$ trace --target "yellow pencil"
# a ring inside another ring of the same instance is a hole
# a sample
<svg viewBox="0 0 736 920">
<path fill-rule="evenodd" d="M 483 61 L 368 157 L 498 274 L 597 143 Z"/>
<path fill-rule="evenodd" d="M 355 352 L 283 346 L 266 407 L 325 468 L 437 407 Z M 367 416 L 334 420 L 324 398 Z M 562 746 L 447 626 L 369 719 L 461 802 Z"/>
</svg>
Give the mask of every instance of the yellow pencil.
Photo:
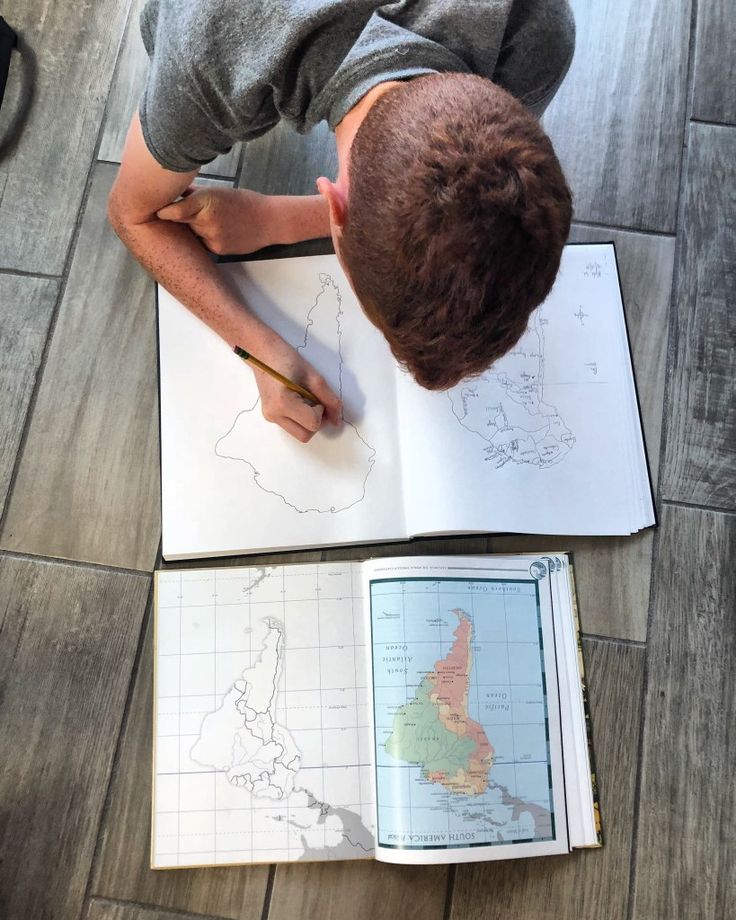
<svg viewBox="0 0 736 920">
<path fill-rule="evenodd" d="M 292 381 L 239 346 L 235 346 L 234 351 L 239 357 L 268 374 L 272 377 L 280 382 L 290 390 L 296 393 L 306 400 L 318 405 L 320 401 L 311 391 Z"/>
</svg>

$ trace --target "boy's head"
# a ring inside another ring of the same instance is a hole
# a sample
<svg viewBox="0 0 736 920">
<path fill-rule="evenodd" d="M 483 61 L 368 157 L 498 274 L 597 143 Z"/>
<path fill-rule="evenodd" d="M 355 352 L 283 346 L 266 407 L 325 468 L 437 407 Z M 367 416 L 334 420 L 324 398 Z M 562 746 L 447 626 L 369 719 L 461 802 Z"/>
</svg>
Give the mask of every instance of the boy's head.
<svg viewBox="0 0 736 920">
<path fill-rule="evenodd" d="M 339 253 L 366 314 L 384 334 L 397 360 L 406 366 L 420 385 L 432 389 L 446 389 L 465 377 L 482 372 L 515 344 L 526 328 L 529 315 L 547 296 L 556 276 L 571 217 L 571 196 L 553 149 L 534 116 L 505 91 L 483 78 L 462 74 L 432 74 L 403 83 L 380 96 L 368 111 L 350 146 L 347 207 L 339 240 Z"/>
</svg>

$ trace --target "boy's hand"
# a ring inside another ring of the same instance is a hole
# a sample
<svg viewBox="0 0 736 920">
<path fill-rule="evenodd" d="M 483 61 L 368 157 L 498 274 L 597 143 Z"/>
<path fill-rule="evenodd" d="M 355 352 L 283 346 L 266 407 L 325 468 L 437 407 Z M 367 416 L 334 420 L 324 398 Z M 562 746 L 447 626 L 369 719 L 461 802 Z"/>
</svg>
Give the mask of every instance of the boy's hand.
<svg viewBox="0 0 736 920">
<path fill-rule="evenodd" d="M 289 345 L 272 332 L 267 342 L 259 343 L 255 356 L 291 380 L 307 388 L 320 399 L 320 404 L 315 407 L 264 372 L 253 368 L 261 399 L 262 411 L 266 420 L 276 423 L 298 440 L 306 444 L 325 423 L 336 425 L 342 424 L 342 404 L 322 376 Z"/>
<path fill-rule="evenodd" d="M 159 219 L 188 225 L 190 229 L 210 251 L 218 255 L 250 253 L 271 244 L 273 230 L 269 196 L 245 189 L 198 187 L 191 186 L 183 194 L 182 199 L 160 209 L 156 214 Z"/>
</svg>

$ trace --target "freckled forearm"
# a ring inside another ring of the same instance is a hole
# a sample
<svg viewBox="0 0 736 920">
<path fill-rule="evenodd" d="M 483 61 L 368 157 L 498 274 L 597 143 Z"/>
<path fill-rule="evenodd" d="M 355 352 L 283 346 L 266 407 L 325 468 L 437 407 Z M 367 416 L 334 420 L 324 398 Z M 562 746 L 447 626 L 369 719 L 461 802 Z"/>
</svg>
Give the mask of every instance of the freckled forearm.
<svg viewBox="0 0 736 920">
<path fill-rule="evenodd" d="M 134 256 L 164 288 L 185 305 L 229 344 L 255 348 L 263 335 L 269 335 L 269 330 L 240 303 L 225 283 L 215 264 L 200 242 L 187 227 L 155 219 L 142 223 L 133 223 L 113 214 L 109 215 L 117 234 Z"/>
<path fill-rule="evenodd" d="M 320 195 L 310 196 L 269 196 L 270 219 L 273 231 L 273 243 L 290 244 L 306 240 L 330 236 L 329 211 L 327 200 Z"/>
</svg>

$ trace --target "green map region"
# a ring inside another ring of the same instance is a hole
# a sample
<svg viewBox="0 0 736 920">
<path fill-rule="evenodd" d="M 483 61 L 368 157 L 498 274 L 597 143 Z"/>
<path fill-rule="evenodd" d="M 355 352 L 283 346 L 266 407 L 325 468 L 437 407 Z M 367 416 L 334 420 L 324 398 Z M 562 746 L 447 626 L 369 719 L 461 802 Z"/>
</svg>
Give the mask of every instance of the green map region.
<svg viewBox="0 0 736 920">
<path fill-rule="evenodd" d="M 493 749 L 482 726 L 470 717 L 468 711 L 469 678 L 472 667 L 473 625 L 464 610 L 457 608 L 452 611 L 459 621 L 454 633 L 454 641 L 447 655 L 435 663 L 434 670 L 428 673 L 417 689 L 414 698 L 396 710 L 391 734 L 385 743 L 385 751 L 395 759 L 420 765 L 424 778 L 442 784 L 449 792 L 466 795 L 481 795 L 488 787 L 488 775 L 493 763 Z"/>
</svg>

